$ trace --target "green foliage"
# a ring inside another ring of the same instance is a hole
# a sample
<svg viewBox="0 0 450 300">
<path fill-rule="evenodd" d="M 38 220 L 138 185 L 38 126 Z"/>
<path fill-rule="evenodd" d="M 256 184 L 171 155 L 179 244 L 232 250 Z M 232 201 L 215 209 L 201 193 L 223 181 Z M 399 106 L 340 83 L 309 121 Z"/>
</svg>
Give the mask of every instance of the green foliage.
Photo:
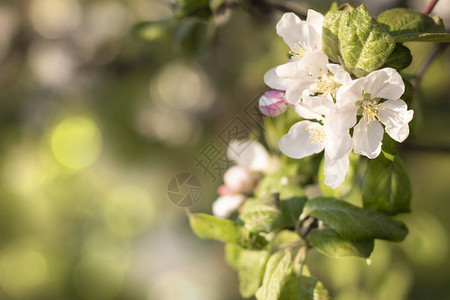
<svg viewBox="0 0 450 300">
<path fill-rule="evenodd" d="M 382 67 L 393 50 L 395 46 L 395 41 L 367 11 L 363 4 L 356 9 L 351 11 L 332 11 L 326 14 L 323 26 L 323 50 L 332 61 L 342 64 L 357 77 L 367 76 L 365 75 Z"/>
<path fill-rule="evenodd" d="M 189 214 L 189 219 L 190 225 L 194 233 L 199 237 L 203 239 L 212 239 L 228 243 L 231 243 L 239 245 L 243 247 L 248 247 L 252 246 L 257 248 L 265 245 L 265 240 L 258 235 L 252 235 L 242 226 L 230 220 L 217 218 L 207 214 L 198 213 L 196 214 Z"/>
<path fill-rule="evenodd" d="M 394 220 L 387 216 L 374 210 L 364 209 L 343 201 L 332 198 L 324 197 L 319 197 L 308 201 L 305 206 L 304 210 L 304 214 L 316 217 L 335 230 L 341 236 L 346 239 L 353 240 L 357 240 L 372 239 L 376 238 L 399 242 L 405 238 L 408 232 L 407 228 L 402 222 Z"/>
<path fill-rule="evenodd" d="M 284 285 L 287 280 L 290 273 L 292 269 L 291 253 L 288 249 L 283 251 L 279 251 L 272 254 L 267 263 L 263 279 L 262 285 L 256 293 L 256 298 L 259 300 L 277 300 L 280 296 Z"/>
<path fill-rule="evenodd" d="M 245 228 L 246 228 L 251 232 L 257 233 L 258 232 L 264 232 L 268 233 L 275 229 L 278 229 L 282 227 L 282 216 L 281 212 L 279 208 L 279 202 L 276 195 L 274 194 L 260 199 L 248 199 L 243 206 L 240 215 L 240 219 L 244 224 Z"/>
<path fill-rule="evenodd" d="M 400 158 L 396 155 L 395 146 L 395 142 L 386 135 L 384 142 L 382 154 L 375 159 L 369 161 L 367 169 L 364 178 L 362 197 L 364 207 L 393 215 L 404 212 L 410 212 L 411 188 L 407 172 Z"/>
<path fill-rule="evenodd" d="M 372 252 L 374 247 L 374 239 L 355 240 L 351 240 L 342 238 L 337 232 L 330 228 L 325 228 L 323 229 L 316 229 L 312 230 L 308 236 L 308 239 L 312 246 L 313 246 L 320 252 L 328 256 L 338 258 L 338 257 L 355 256 L 366 258 L 368 258 Z"/>
<path fill-rule="evenodd" d="M 312 277 L 306 276 L 301 275 L 299 276 L 295 274 L 291 274 L 287 279 L 283 288 L 279 300 L 289 300 L 293 299 L 300 300 L 322 300 L 329 299 L 327 290 L 323 286 L 323 284 L 316 279 Z"/>
<path fill-rule="evenodd" d="M 238 272 L 240 284 L 240 293 L 242 297 L 247 298 L 253 296 L 261 285 L 262 277 L 263 277 L 266 263 L 270 255 L 270 251 L 259 250 L 250 250 L 242 248 L 234 244 L 226 244 L 225 249 L 225 253 L 226 259 L 229 265 Z"/>
<path fill-rule="evenodd" d="M 404 8 L 396 8 L 382 12 L 378 17 L 377 20 L 394 38 L 398 42 L 407 42 L 411 41 L 424 42 L 450 42 L 450 34 L 447 33 L 444 25 L 442 19 L 436 16 L 431 16 Z"/>
<path fill-rule="evenodd" d="M 441 18 L 437 17 L 432 17 L 428 15 L 404 8 L 395 8 L 382 12 L 377 18 L 378 22 L 397 40 L 403 36 L 408 36 L 412 34 L 435 33 L 445 33 L 446 31 Z"/>
<path fill-rule="evenodd" d="M 140 22 L 134 25 L 132 29 L 132 33 L 136 36 L 148 41 L 154 41 L 164 39 L 172 35 L 174 30 L 176 26 L 176 22 L 172 19 L 164 19 L 166 20 L 154 21 L 150 21 Z"/>
<path fill-rule="evenodd" d="M 174 9 L 174 13 L 175 17 L 179 18 L 193 16 L 205 19 L 208 19 L 212 13 L 212 11 L 209 4 L 209 0 L 176 0 Z"/>
<path fill-rule="evenodd" d="M 410 52 L 409 48 L 397 43 L 393 51 L 389 56 L 386 61 L 383 67 L 390 67 L 394 68 L 398 71 L 400 71 L 406 68 L 411 64 L 412 60 L 411 52 Z"/>
<path fill-rule="evenodd" d="M 282 215 L 282 222 L 284 227 L 294 227 L 299 220 L 299 218 L 302 212 L 307 199 L 304 195 L 303 191 L 300 187 L 292 185 L 287 185 L 282 187 L 281 187 L 279 196 L 280 202 L 280 207 Z"/>
<path fill-rule="evenodd" d="M 394 38 L 398 42 L 432 42 L 445 43 L 449 43 L 450 41 L 450 34 L 448 33 L 410 33 L 412 34 L 407 34 Z"/>
</svg>

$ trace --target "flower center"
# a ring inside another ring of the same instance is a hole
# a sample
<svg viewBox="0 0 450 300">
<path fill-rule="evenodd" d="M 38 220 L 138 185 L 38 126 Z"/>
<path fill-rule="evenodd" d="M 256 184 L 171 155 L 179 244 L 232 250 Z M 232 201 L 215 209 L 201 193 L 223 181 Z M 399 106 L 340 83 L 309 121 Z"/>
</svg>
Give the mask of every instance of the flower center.
<svg viewBox="0 0 450 300">
<path fill-rule="evenodd" d="M 289 52 L 289 55 L 290 53 L 292 59 L 300 59 L 304 57 L 306 53 L 307 49 L 306 43 L 298 41 Z"/>
<path fill-rule="evenodd" d="M 316 82 L 316 92 L 324 94 L 336 94 L 337 91 L 342 84 L 334 80 L 334 75 L 331 74 L 320 77 L 318 77 L 315 82 Z"/>
<path fill-rule="evenodd" d="M 378 120 L 379 122 L 378 111 L 380 109 L 386 109 L 383 107 L 381 107 L 381 103 L 379 103 L 380 98 L 370 99 L 370 94 L 366 93 L 363 96 L 363 100 L 356 102 L 360 105 L 360 109 L 359 113 L 362 115 L 363 119 L 367 121 L 367 124 L 369 124 L 373 121 Z"/>
<path fill-rule="evenodd" d="M 314 144 L 320 144 L 322 147 L 325 140 L 325 134 L 324 130 L 321 126 L 312 128 L 309 126 L 308 126 L 304 129 L 308 131 L 309 131 L 309 138 L 312 142 Z"/>
</svg>

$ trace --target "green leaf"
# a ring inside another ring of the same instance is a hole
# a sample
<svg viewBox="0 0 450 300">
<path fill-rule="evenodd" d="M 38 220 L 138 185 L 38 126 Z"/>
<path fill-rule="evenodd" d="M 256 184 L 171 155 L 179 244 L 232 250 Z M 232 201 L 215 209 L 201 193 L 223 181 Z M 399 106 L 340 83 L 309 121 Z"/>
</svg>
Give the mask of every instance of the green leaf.
<svg viewBox="0 0 450 300">
<path fill-rule="evenodd" d="M 215 28 L 214 23 L 210 20 L 201 20 L 194 18 L 185 19 L 179 20 L 173 36 L 173 46 L 176 50 L 182 54 L 189 56 L 194 55 L 200 55 L 205 54 L 211 42 Z"/>
<path fill-rule="evenodd" d="M 282 214 L 282 221 L 283 227 L 294 227 L 299 219 L 302 212 L 307 199 L 304 195 L 303 191 L 300 187 L 292 185 L 285 185 L 287 186 L 282 186 L 279 192 L 280 207 Z"/>
<path fill-rule="evenodd" d="M 268 233 L 275 229 L 282 227 L 282 214 L 279 208 L 278 198 L 276 194 L 259 199 L 248 199 L 243 206 L 240 216 L 240 220 L 243 221 L 245 228 L 254 233 L 264 232 Z"/>
<path fill-rule="evenodd" d="M 323 197 L 319 197 L 307 201 L 304 210 L 304 214 L 313 216 L 321 220 L 327 225 L 334 229 L 339 235 L 346 239 L 355 240 L 373 239 L 375 238 L 394 241 L 402 241 L 406 236 L 408 232 L 407 228 L 402 222 L 394 220 L 382 213 L 372 210 L 364 209 L 343 201 L 332 198 Z"/>
<path fill-rule="evenodd" d="M 292 273 L 288 278 L 284 286 L 281 294 L 279 300 L 289 300 L 293 299 L 300 300 L 322 300 L 329 299 L 328 293 L 321 283 L 314 278 L 306 276 L 298 276 Z"/>
<path fill-rule="evenodd" d="M 283 183 L 282 178 L 285 177 L 284 173 L 280 171 L 265 175 L 259 182 L 257 187 L 255 191 L 255 196 L 259 198 L 279 192 L 283 185 Z"/>
<path fill-rule="evenodd" d="M 366 76 L 370 72 L 380 69 L 384 64 L 388 57 L 394 49 L 395 45 L 395 41 L 367 11 L 363 4 L 356 9 L 350 12 L 344 12 L 340 19 L 338 32 L 339 48 L 339 55 L 342 57 L 345 67 L 358 77 Z"/>
<path fill-rule="evenodd" d="M 211 215 L 199 213 L 194 214 L 189 214 L 189 219 L 190 225 L 194 233 L 199 237 L 203 239 L 212 239 L 224 242 L 236 244 L 245 247 L 253 246 L 259 248 L 265 246 L 265 240 L 261 237 L 257 235 L 253 235 L 242 226 L 230 220 L 217 218 Z"/>
<path fill-rule="evenodd" d="M 289 245 L 302 243 L 302 241 L 300 237 L 296 232 L 289 230 L 281 230 L 276 236 L 270 243 L 271 249 L 275 249 L 281 247 L 285 247 Z"/>
<path fill-rule="evenodd" d="M 329 11 L 338 10 L 338 4 L 335 0 L 333 3 L 332 1 L 331 7 L 330 5 Z"/>
<path fill-rule="evenodd" d="M 226 258 L 230 266 L 238 272 L 238 274 L 240 285 L 240 293 L 242 297 L 247 298 L 254 295 L 260 286 L 264 273 L 266 263 L 270 255 L 270 251 L 247 250 L 233 244 L 227 244 L 225 248 Z"/>
<path fill-rule="evenodd" d="M 403 99 L 408 106 L 409 107 L 411 107 L 412 102 L 414 94 L 414 87 L 409 80 L 407 80 L 403 79 L 405 86 L 405 91 L 403 95 L 401 97 L 402 101 Z"/>
<path fill-rule="evenodd" d="M 404 8 L 396 8 L 382 12 L 377 18 L 378 22 L 395 38 L 401 37 L 407 35 L 425 33 L 443 33 L 446 31 L 442 21 L 439 17 L 431 17 L 425 14 Z"/>
<path fill-rule="evenodd" d="M 360 158 L 360 156 L 351 152 L 349 154 L 350 166 L 348 171 L 342 184 L 338 188 L 333 189 L 324 183 L 325 178 L 324 169 L 324 158 L 322 160 L 319 171 L 319 184 L 323 195 L 326 196 L 338 198 L 344 198 L 350 193 L 354 186 L 356 175 L 357 177 L 357 169 Z"/>
<path fill-rule="evenodd" d="M 132 33 L 136 36 L 148 41 L 153 41 L 162 39 L 173 34 L 174 29 L 176 24 L 172 19 L 165 19 L 165 20 L 145 22 L 140 22 L 134 25 L 132 29 Z"/>
<path fill-rule="evenodd" d="M 410 52 L 409 48 L 406 47 L 401 44 L 397 44 L 394 49 L 394 50 L 387 59 L 384 65 L 383 64 L 383 68 L 387 67 L 391 67 L 397 69 L 395 70 L 400 71 L 406 68 L 411 64 L 412 60 L 411 52 Z"/>
<path fill-rule="evenodd" d="M 338 257 L 355 256 L 366 258 L 368 258 L 372 252 L 374 247 L 374 239 L 356 240 L 351 241 L 347 239 L 342 238 L 337 232 L 330 228 L 320 229 L 321 230 L 315 229 L 309 233 L 308 238 L 309 242 L 320 252 L 328 256 L 338 258 Z"/>
<path fill-rule="evenodd" d="M 363 207 L 372 209 L 392 215 L 405 212 L 410 212 L 411 187 L 407 172 L 400 158 L 392 152 L 392 148 L 388 145 L 394 141 L 388 137 L 384 139 L 382 155 L 379 155 L 376 159 L 370 160 L 364 178 L 362 194 Z"/>
<path fill-rule="evenodd" d="M 339 28 L 340 21 L 344 13 L 343 11 L 334 10 L 330 10 L 325 16 L 323 23 L 322 40 L 322 51 L 327 55 L 330 60 L 334 62 L 339 63 L 340 61 L 339 56 L 340 58 L 339 40 L 338 36 Z"/>
<path fill-rule="evenodd" d="M 292 270 L 291 252 L 287 250 L 283 250 L 285 251 L 280 251 L 273 253 L 267 262 L 262 285 L 256 293 L 256 298 L 259 300 L 278 300 L 280 296 L 283 287 Z"/>
<path fill-rule="evenodd" d="M 226 1 L 224 0 L 209 0 L 209 5 L 210 9 L 214 12 L 216 11 L 226 3 Z"/>
<path fill-rule="evenodd" d="M 450 33 L 414 33 L 410 34 L 406 34 L 401 36 L 395 37 L 396 42 L 433 42 L 446 43 L 450 42 Z"/>
<path fill-rule="evenodd" d="M 191 16 L 195 16 L 200 18 L 207 19 L 210 17 L 212 12 L 209 5 L 209 0 L 176 0 L 175 10 L 174 13 L 175 17 L 180 18 Z"/>
</svg>

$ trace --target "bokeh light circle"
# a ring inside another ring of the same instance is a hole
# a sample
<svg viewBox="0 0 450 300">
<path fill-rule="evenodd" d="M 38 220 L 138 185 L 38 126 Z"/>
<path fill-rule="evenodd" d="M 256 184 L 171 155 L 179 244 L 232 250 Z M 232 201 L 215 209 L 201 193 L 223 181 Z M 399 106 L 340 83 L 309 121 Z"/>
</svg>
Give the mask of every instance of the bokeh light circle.
<svg viewBox="0 0 450 300">
<path fill-rule="evenodd" d="M 48 269 L 47 262 L 43 255 L 39 252 L 29 248 L 21 247 L 23 245 L 11 244 L 1 251 L 0 256 L 0 285 L 6 293 L 16 298 L 20 298 L 32 294 L 34 289 L 44 282 L 48 274 Z"/>
<path fill-rule="evenodd" d="M 82 169 L 91 165 L 98 157 L 102 148 L 102 140 L 100 131 L 94 122 L 86 116 L 72 116 L 61 121 L 53 130 L 51 134 L 51 145 L 54 156 L 61 165 L 71 169 Z"/>
</svg>

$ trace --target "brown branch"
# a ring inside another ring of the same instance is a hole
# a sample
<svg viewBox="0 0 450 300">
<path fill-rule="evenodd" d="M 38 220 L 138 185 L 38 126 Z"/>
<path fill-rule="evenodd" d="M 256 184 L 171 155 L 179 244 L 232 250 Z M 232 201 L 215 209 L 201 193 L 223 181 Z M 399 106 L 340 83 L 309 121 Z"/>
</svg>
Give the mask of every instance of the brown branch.
<svg viewBox="0 0 450 300">
<path fill-rule="evenodd" d="M 429 68 L 434 60 L 435 59 L 441 54 L 443 53 L 449 44 L 450 43 L 437 43 L 432 50 L 428 56 L 422 63 L 418 69 L 416 73 L 416 78 L 411 81 L 412 85 L 415 87 L 418 85 L 421 79 Z"/>
<path fill-rule="evenodd" d="M 434 8 L 438 1 L 439 0 L 431 0 L 425 9 L 423 13 L 426 14 L 430 14 L 431 12 Z"/>
</svg>

